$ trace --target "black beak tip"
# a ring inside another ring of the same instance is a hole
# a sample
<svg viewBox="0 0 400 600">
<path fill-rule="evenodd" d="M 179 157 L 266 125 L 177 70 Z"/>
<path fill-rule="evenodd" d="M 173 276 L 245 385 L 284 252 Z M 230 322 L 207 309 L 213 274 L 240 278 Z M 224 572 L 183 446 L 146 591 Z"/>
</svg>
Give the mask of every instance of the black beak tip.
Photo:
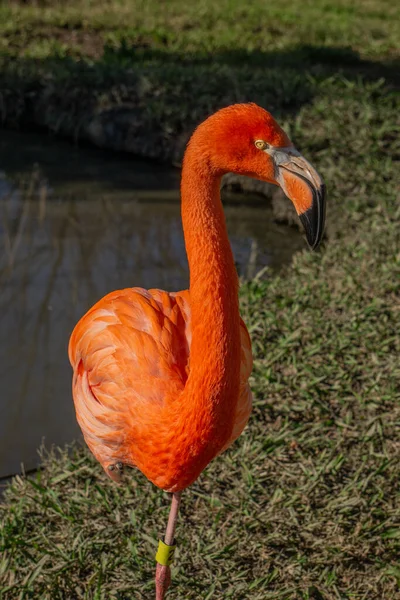
<svg viewBox="0 0 400 600">
<path fill-rule="evenodd" d="M 313 201 L 310 208 L 299 216 L 301 222 L 304 228 L 307 240 L 311 250 L 317 249 L 322 239 L 323 235 L 325 220 L 325 206 L 326 188 L 325 184 L 321 184 L 321 188 L 313 194 Z"/>
</svg>

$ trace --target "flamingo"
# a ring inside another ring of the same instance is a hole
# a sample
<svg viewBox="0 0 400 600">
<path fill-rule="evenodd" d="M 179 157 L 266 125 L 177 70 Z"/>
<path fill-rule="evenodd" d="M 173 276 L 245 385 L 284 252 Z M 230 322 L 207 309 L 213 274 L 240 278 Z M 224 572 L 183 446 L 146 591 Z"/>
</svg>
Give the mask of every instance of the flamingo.
<svg viewBox="0 0 400 600">
<path fill-rule="evenodd" d="M 164 542 L 160 540 L 156 560 L 156 600 L 163 600 L 171 580 L 170 571 L 181 492 L 194 482 L 210 461 L 227 449 L 242 432 L 251 412 L 252 396 L 248 381 L 252 368 L 251 340 L 239 313 L 237 275 L 226 228 L 220 196 L 221 177 L 229 171 L 279 185 L 292 201 L 303 224 L 309 245 L 313 250 L 320 243 L 324 227 L 325 185 L 315 169 L 297 150 L 269 112 L 253 103 L 230 105 L 213 114 L 197 127 L 187 146 L 183 162 L 181 185 L 181 205 L 184 234 L 190 274 L 190 290 L 173 292 L 135 287 L 111 292 L 95 304 L 76 325 L 69 342 L 69 356 L 73 371 L 73 395 L 77 418 L 87 444 L 108 475 L 119 482 L 123 465 L 138 468 L 153 484 L 173 495 Z"/>
</svg>

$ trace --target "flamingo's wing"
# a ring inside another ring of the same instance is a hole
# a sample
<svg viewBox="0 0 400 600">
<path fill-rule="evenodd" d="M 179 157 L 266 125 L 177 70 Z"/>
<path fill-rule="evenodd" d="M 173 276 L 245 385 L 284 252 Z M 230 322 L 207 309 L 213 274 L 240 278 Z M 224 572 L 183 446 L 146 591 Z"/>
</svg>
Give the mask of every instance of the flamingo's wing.
<svg viewBox="0 0 400 600">
<path fill-rule="evenodd" d="M 104 297 L 79 321 L 72 334 L 69 346 L 69 357 L 74 371 L 73 392 L 77 418 L 87 443 L 93 453 L 111 477 L 118 480 L 118 471 L 112 468 L 119 462 L 132 464 L 132 456 L 127 455 L 126 433 L 128 427 L 130 439 L 140 438 L 148 420 L 156 418 L 158 405 L 162 405 L 166 399 L 178 397 L 184 388 L 187 377 L 191 334 L 190 325 L 189 292 L 169 293 L 158 290 L 145 290 L 138 287 L 113 292 Z"/>
<path fill-rule="evenodd" d="M 69 346 L 69 357 L 74 371 L 73 382 L 73 394 L 77 418 L 88 446 L 110 476 L 118 481 L 119 474 L 115 466 L 119 462 L 139 467 L 151 480 L 153 467 L 148 458 L 157 452 L 157 432 L 169 425 L 163 421 L 163 408 L 166 403 L 179 397 L 185 386 L 189 371 L 189 361 L 191 337 L 189 292 L 168 293 L 160 290 L 145 290 L 137 287 L 113 292 L 104 297 L 79 321 L 72 334 Z M 249 333 L 241 320 L 242 355 L 239 399 L 235 412 L 234 428 L 225 449 L 238 437 L 244 428 L 250 415 L 252 398 L 248 380 L 252 366 L 251 346 Z"/>
</svg>

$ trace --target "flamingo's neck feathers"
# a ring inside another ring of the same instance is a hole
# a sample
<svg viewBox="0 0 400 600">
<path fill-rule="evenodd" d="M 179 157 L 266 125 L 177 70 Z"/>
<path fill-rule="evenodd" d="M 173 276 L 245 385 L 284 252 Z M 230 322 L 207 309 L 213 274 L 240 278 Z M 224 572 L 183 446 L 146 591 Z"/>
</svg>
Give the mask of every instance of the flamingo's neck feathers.
<svg viewBox="0 0 400 600">
<path fill-rule="evenodd" d="M 195 412 L 194 419 L 204 415 L 204 427 L 220 428 L 220 434 L 225 437 L 231 434 L 235 409 L 239 394 L 241 347 L 238 296 L 238 281 L 220 197 L 221 174 L 214 167 L 206 148 L 204 123 L 200 139 L 194 134 L 185 155 L 181 183 L 183 226 L 190 273 L 190 293 L 192 332 L 189 376 L 185 391 L 189 396 Z M 210 444 L 210 431 L 206 436 Z"/>
</svg>

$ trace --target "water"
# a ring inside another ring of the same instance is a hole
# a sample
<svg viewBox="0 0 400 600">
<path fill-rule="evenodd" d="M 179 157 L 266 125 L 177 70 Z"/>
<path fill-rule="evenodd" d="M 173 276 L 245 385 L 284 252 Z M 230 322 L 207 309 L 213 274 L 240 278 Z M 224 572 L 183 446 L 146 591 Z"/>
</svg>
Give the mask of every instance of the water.
<svg viewBox="0 0 400 600">
<path fill-rule="evenodd" d="M 45 446 L 62 445 L 80 437 L 74 414 L 71 392 L 71 371 L 67 356 L 68 339 L 75 324 L 91 305 L 111 290 L 132 286 L 157 287 L 169 290 L 184 289 L 188 284 L 188 273 L 180 218 L 179 197 L 179 170 L 90 149 L 78 149 L 65 142 L 55 141 L 45 136 L 0 132 L 0 478 L 20 471 L 22 462 L 27 471 L 38 464 L 37 450 L 44 439 Z M 295 231 L 273 223 L 270 209 L 259 199 L 242 196 L 225 204 L 227 223 L 239 273 L 246 277 L 252 277 L 267 264 L 275 269 L 290 260 L 294 251 L 304 247 L 303 237 Z"/>
</svg>

